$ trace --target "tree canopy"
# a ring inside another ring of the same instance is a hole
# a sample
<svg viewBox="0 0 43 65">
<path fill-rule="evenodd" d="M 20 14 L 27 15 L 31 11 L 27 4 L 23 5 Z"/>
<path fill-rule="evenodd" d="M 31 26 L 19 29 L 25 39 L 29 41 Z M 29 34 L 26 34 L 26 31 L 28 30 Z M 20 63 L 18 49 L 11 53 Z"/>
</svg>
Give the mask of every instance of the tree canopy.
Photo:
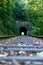
<svg viewBox="0 0 43 65">
<path fill-rule="evenodd" d="M 23 19 L 24 23 L 26 21 L 30 22 L 32 28 L 31 29 L 30 35 L 43 35 L 43 0 L 24 0 L 26 1 L 22 0 L 1 0 L 0 3 L 0 31 L 1 35 L 6 35 L 13 34 L 17 34 L 18 32 L 17 31 L 16 24 L 16 20 L 21 20 L 22 21 Z"/>
<path fill-rule="evenodd" d="M 18 19 L 22 20 L 26 21 L 25 20 L 31 23 L 32 29 L 30 34 L 33 35 L 43 35 L 43 0 L 24 0 L 26 1 L 22 0 L 18 0 L 20 1 L 16 0 L 15 2 L 14 13 L 15 15 L 13 16 L 17 19 L 15 20 L 20 20 Z"/>
<path fill-rule="evenodd" d="M 13 12 L 13 0 L 1 0 L 0 3 L 0 31 L 2 35 L 9 35 L 16 34 L 16 24 L 15 19 L 14 21 L 12 16 Z"/>
</svg>

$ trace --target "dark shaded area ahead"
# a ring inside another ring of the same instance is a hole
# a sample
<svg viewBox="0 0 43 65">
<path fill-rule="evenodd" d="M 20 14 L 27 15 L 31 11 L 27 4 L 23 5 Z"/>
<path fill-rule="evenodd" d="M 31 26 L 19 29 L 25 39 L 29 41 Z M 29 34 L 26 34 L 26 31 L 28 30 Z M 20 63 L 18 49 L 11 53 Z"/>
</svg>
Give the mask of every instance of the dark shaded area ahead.
<svg viewBox="0 0 43 65">
<path fill-rule="evenodd" d="M 21 27 L 19 31 L 20 31 L 20 36 L 23 31 L 25 36 L 26 34 L 27 36 L 27 31 L 26 27 Z"/>
</svg>

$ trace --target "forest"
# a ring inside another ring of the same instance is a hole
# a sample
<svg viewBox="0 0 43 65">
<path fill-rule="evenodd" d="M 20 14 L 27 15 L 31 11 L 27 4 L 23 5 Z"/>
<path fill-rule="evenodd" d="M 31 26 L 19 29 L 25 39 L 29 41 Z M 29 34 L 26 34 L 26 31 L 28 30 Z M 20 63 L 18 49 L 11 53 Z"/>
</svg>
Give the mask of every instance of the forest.
<svg viewBox="0 0 43 65">
<path fill-rule="evenodd" d="M 18 30 L 16 26 L 16 21 L 23 21 L 26 22 L 24 21 L 30 22 L 31 26 L 31 32 L 27 35 L 43 35 L 43 0 L 24 0 L 26 1 L 22 0 L 0 0 L 0 36 L 7 35 L 19 35 L 18 32 Z"/>
</svg>

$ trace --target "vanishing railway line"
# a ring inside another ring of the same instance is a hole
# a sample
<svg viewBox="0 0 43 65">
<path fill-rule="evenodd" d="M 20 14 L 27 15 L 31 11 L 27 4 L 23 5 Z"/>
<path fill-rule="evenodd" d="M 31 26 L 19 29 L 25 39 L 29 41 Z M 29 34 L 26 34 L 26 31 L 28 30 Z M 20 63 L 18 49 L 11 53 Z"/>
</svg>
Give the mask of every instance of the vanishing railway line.
<svg viewBox="0 0 43 65">
<path fill-rule="evenodd" d="M 43 65 L 43 54 L 42 56 L 38 55 L 38 53 L 43 52 L 43 39 L 38 38 L 40 37 L 36 38 L 37 37 L 33 38 L 35 37 L 25 36 L 19 36 L 15 37 L 14 36 L 10 37 L 7 37 L 3 38 L 5 37 L 2 38 L 1 36 L 0 41 L 0 54 L 3 54 L 3 56 L 0 56 L 0 60 L 2 60 L 3 62 L 3 60 L 7 62 L 15 60 L 19 62 L 24 61 L 24 62 L 29 61 L 31 61 L 31 63 L 35 61 L 36 62 L 41 62 L 42 64 L 40 65 Z"/>
</svg>

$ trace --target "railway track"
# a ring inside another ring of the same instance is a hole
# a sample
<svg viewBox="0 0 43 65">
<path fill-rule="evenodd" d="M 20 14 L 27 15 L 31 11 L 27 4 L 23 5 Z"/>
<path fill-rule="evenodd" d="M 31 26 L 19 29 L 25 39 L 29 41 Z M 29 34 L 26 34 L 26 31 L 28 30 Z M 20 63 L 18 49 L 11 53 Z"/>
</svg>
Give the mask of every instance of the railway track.
<svg viewBox="0 0 43 65">
<path fill-rule="evenodd" d="M 27 61 L 31 61 L 31 63 L 34 62 L 41 62 L 42 64 L 43 65 L 43 56 L 38 56 L 37 53 L 38 51 L 38 53 L 43 52 L 43 38 L 41 37 L 37 37 L 31 36 L 33 37 L 29 36 L 8 36 L 4 37 L 0 37 L 1 42 L 0 43 L 3 43 L 1 44 L 0 45 L 0 53 L 3 54 L 3 53 L 6 54 L 7 52 L 7 55 L 10 51 L 10 55 L 8 56 L 2 56 L 1 55 L 0 60 L 4 61 L 3 60 L 6 62 L 12 61 L 15 60 L 19 62 L 19 61 L 22 62 L 20 61 L 26 62 Z M 22 50 L 22 53 L 19 52 L 21 52 Z M 12 53 L 13 53 L 13 54 L 12 55 Z M 15 53 L 15 54 L 14 55 L 14 53 Z M 19 53 L 19 56 L 18 54 Z M 29 54 L 29 55 L 28 56 L 28 54 Z"/>
<path fill-rule="evenodd" d="M 15 37 L 19 37 L 15 35 L 7 35 L 5 36 L 0 36 L 0 39 L 6 39 Z M 28 36 L 31 37 L 39 38 L 43 39 L 43 36 L 37 36 L 39 35 L 35 36 Z"/>
</svg>

